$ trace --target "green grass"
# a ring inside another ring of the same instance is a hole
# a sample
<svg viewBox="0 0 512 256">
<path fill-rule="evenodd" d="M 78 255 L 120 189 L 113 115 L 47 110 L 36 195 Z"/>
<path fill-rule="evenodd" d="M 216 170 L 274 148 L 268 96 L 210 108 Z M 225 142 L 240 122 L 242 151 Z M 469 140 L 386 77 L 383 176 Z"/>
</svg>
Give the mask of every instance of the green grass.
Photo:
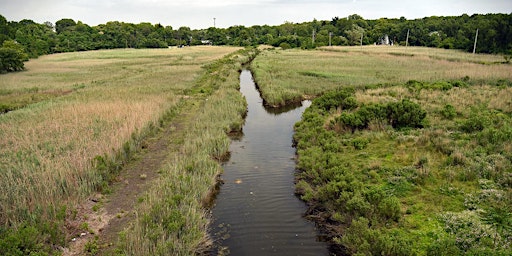
<svg viewBox="0 0 512 256">
<path fill-rule="evenodd" d="M 270 51 L 258 56 L 253 64 L 258 84 L 266 101 L 272 106 L 321 94 L 305 112 L 301 121 L 295 126 L 298 158 L 297 192 L 318 214 L 314 218 L 330 230 L 331 241 L 351 254 L 377 255 L 482 254 L 507 255 L 511 253 L 509 243 L 512 237 L 511 192 L 512 148 L 509 143 L 512 138 L 512 88 L 510 84 L 512 66 L 505 64 L 495 64 L 494 56 L 468 55 L 458 52 L 418 48 L 345 47 L 322 49 L 318 51 Z M 421 128 L 393 128 L 386 118 L 373 120 L 355 129 L 342 122 L 340 116 L 359 111 L 365 105 L 379 104 L 383 106 L 404 99 L 416 103 L 427 113 Z M 327 92 L 345 87 L 356 87 L 355 91 L 339 97 Z M 397 54 L 402 50 L 407 50 L 407 55 Z"/>
<path fill-rule="evenodd" d="M 473 55 L 461 52 L 419 47 L 392 47 L 368 46 L 366 47 L 326 47 L 316 51 L 290 50 L 283 51 L 277 50 L 266 51 L 257 57 L 251 66 L 256 80 L 268 105 L 283 105 L 290 101 L 295 101 L 320 95 L 329 90 L 346 86 L 361 87 L 402 83 L 412 80 L 431 82 L 449 80 L 458 80 L 468 77 L 471 82 L 478 83 L 484 81 L 504 79 L 512 80 L 511 66 L 502 64 L 488 65 L 479 63 L 491 63 L 500 62 L 501 56 L 485 55 Z M 406 52 L 407 56 L 389 53 Z M 456 61 L 448 60 L 453 57 Z"/>
<path fill-rule="evenodd" d="M 17 102 L 22 102 L 14 110 L 0 116 L 0 238 L 32 236 L 25 240 L 35 240 L 34 248 L 25 248 L 26 252 L 41 251 L 40 247 L 65 246 L 70 238 L 66 237 L 64 225 L 76 212 L 76 207 L 87 197 L 98 189 L 108 191 L 108 184 L 116 175 L 123 163 L 129 160 L 144 138 L 157 131 L 162 120 L 182 111 L 189 101 L 197 101 L 205 94 L 193 91 L 195 87 L 208 87 L 210 80 L 204 80 L 198 85 L 200 78 L 206 76 L 202 67 L 238 49 L 227 47 L 193 47 L 182 49 L 134 50 L 114 50 L 59 54 L 43 56 L 26 64 L 27 71 L 3 75 L 0 81 L 0 105 L 10 105 Z M 14 253 L 25 245 L 1 244 L 9 246 L 0 248 L 2 253 Z M 225 144 L 219 143 L 214 150 L 221 152 Z M 216 131 L 213 136 L 222 136 Z M 219 88 L 213 87 L 212 93 Z M 214 182 L 210 181 L 209 186 L 213 186 Z M 42 97 L 48 94 L 52 97 Z M 27 98 L 31 100 L 17 100 Z"/>
<path fill-rule="evenodd" d="M 232 131 L 238 131 L 242 128 L 243 120 L 246 110 L 246 103 L 239 91 L 239 70 L 242 64 L 248 62 L 250 58 L 257 51 L 251 50 L 230 55 L 215 63 L 206 67 L 205 73 L 200 77 L 193 91 L 209 91 L 212 86 L 218 88 L 197 98 L 201 100 L 190 109 L 198 113 L 192 122 L 185 127 L 188 131 L 183 143 L 179 152 L 171 156 L 169 163 L 162 168 L 161 172 L 162 176 L 146 194 L 136 210 L 136 219 L 134 225 L 125 231 L 121 241 L 121 250 L 123 254 L 134 255 L 188 255 L 201 254 L 211 246 L 213 242 L 208 233 L 209 219 L 206 207 L 210 204 L 214 192 L 212 184 L 216 184 L 218 175 L 223 171 L 218 160 L 222 159 L 229 148 L 230 140 L 226 134 Z"/>
</svg>

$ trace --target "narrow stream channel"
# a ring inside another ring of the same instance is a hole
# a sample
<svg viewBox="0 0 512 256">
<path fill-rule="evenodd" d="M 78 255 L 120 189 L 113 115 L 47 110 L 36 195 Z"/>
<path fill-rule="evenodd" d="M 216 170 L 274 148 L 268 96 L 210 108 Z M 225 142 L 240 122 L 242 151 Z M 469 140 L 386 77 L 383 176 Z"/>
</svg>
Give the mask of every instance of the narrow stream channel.
<svg viewBox="0 0 512 256">
<path fill-rule="evenodd" d="M 245 69 L 240 75 L 241 91 L 248 103 L 248 113 L 243 130 L 243 137 L 238 140 L 233 140 L 230 147 L 231 157 L 229 161 L 224 164 L 224 172 L 222 177 L 224 181 L 212 210 L 214 221 L 212 228 L 213 234 L 220 248 L 228 248 L 224 251 L 232 255 L 328 255 L 327 245 L 323 242 L 318 241 L 318 233 L 313 223 L 305 220 L 302 216 L 306 209 L 306 205 L 294 195 L 295 150 L 292 146 L 293 125 L 300 120 L 302 113 L 310 103 L 306 102 L 300 107 L 281 113 L 267 111 L 263 106 L 261 97 L 255 87 L 251 73 Z"/>
</svg>

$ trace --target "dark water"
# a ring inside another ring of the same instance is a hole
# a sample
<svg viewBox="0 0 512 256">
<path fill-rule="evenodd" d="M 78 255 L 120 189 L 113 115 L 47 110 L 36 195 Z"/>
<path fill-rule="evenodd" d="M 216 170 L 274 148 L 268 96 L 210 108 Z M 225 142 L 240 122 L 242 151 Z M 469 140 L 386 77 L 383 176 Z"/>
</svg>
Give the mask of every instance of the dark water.
<svg viewBox="0 0 512 256">
<path fill-rule="evenodd" d="M 242 71 L 240 78 L 241 86 L 241 91 L 248 101 L 248 112 L 242 138 L 232 141 L 230 149 L 232 158 L 224 165 L 224 172 L 222 177 L 224 181 L 212 210 L 214 219 L 212 230 L 220 247 L 227 247 L 231 255 L 328 255 L 327 245 L 323 242 L 318 241 L 317 232 L 313 223 L 305 220 L 302 216 L 306 209 L 306 205 L 294 195 L 295 150 L 292 146 L 293 125 L 300 120 L 302 114 L 309 103 L 304 101 L 304 105 L 283 113 L 269 112 L 262 106 L 262 101 L 253 81 L 250 71 Z"/>
</svg>

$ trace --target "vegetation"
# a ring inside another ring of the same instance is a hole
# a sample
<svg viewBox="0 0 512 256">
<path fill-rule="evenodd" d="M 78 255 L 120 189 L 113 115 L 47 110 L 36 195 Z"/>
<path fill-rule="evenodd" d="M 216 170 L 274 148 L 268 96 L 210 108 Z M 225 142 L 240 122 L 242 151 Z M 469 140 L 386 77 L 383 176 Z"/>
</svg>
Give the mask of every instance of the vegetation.
<svg viewBox="0 0 512 256">
<path fill-rule="evenodd" d="M 354 255 L 509 255 L 512 236 L 512 193 L 510 181 L 512 166 L 512 149 L 509 142 L 512 137 L 512 105 L 511 67 L 506 64 L 482 64 L 492 56 L 478 55 L 467 59 L 463 53 L 429 50 L 429 57 L 425 57 L 426 48 L 408 48 L 407 55 L 389 54 L 386 47 L 356 48 L 336 48 L 326 51 L 268 51 L 258 56 L 253 63 L 257 82 L 266 100 L 274 96 L 284 102 L 309 95 L 323 95 L 313 100 L 312 106 L 305 111 L 301 122 L 297 123 L 295 137 L 298 156 L 298 167 L 296 191 L 310 206 L 307 215 L 318 222 L 330 235 L 330 242 L 335 250 Z M 286 92 L 275 96 L 276 92 Z"/>
<path fill-rule="evenodd" d="M 136 211 L 136 222 L 123 234 L 121 252 L 128 255 L 195 255 L 203 253 L 213 245 L 208 233 L 209 219 L 206 208 L 211 202 L 214 191 L 213 185 L 217 183 L 218 175 L 223 171 L 218 160 L 223 159 L 229 148 L 230 140 L 227 135 L 230 131 L 241 131 L 243 123 L 243 117 L 246 112 L 246 103 L 239 91 L 239 72 L 241 65 L 250 61 L 258 51 L 253 49 L 249 49 L 234 53 L 206 67 L 206 71 L 198 80 L 197 84 L 190 92 L 193 96 L 197 91 L 204 92 L 197 95 L 202 101 L 195 107 L 200 109 L 195 119 L 185 129 L 189 130 L 183 141 L 182 149 L 176 155 L 172 156 L 169 163 L 161 169 L 161 177 L 144 197 Z"/>
<path fill-rule="evenodd" d="M 360 45 L 363 34 L 362 45 L 381 44 L 385 35 L 396 45 L 423 46 L 450 49 L 458 49 L 468 52 L 473 51 L 475 33 L 478 28 L 480 34 L 476 52 L 483 53 L 504 54 L 504 61 L 509 62 L 512 49 L 512 31 L 510 27 L 512 20 L 512 14 L 477 14 L 470 16 L 465 14 L 457 17 L 428 17 L 420 19 L 408 20 L 403 17 L 395 19 L 366 20 L 355 14 L 344 18 L 335 17 L 330 20 L 295 23 L 287 22 L 279 26 L 258 25 L 250 27 L 234 26 L 225 29 L 212 27 L 205 29 L 192 30 L 188 27 L 181 27 L 177 29 L 159 24 L 142 23 L 136 24 L 114 21 L 92 27 L 79 21 L 66 18 L 56 21 L 55 25 L 50 22 L 38 24 L 31 20 L 8 21 L 0 14 L 0 44 L 6 40 L 14 40 L 23 46 L 25 52 L 31 58 L 51 53 L 120 48 L 165 48 L 170 46 L 212 44 L 217 45 L 254 46 L 264 44 L 286 49 L 291 48 L 310 49 L 327 45 L 341 46 Z"/>
<path fill-rule="evenodd" d="M 423 86 L 451 87 L 464 86 L 464 83 L 481 84 L 490 80 L 494 83 L 511 80 L 509 65 L 502 65 L 500 56 L 492 55 L 474 55 L 460 51 L 428 48 L 424 47 L 398 47 L 366 46 L 364 47 L 329 47 L 321 48 L 317 51 L 290 50 L 284 51 L 267 50 L 257 57 L 251 67 L 266 104 L 273 106 L 285 105 L 288 101 L 298 101 L 321 95 L 326 91 L 333 90 L 343 85 L 357 88 L 384 87 L 399 83 L 405 83 L 411 80 L 409 88 L 416 91 L 414 80 L 418 81 L 433 82 Z M 440 79 L 449 80 L 448 84 Z"/>
<path fill-rule="evenodd" d="M 30 71 L 3 75 L 0 85 L 0 105 L 15 105 L 17 110 L 0 115 L 0 230 L 0 254 L 5 255 L 38 253 L 43 254 L 56 254 L 55 248 L 66 246 L 71 237 L 67 237 L 66 229 L 87 230 L 87 223 L 78 227 L 70 227 L 76 218 L 77 208 L 85 198 L 98 191 L 108 194 L 109 184 L 122 167 L 141 147 L 143 140 L 158 130 L 161 125 L 188 106 L 197 105 L 189 110 L 197 112 L 197 118 L 201 117 L 204 107 L 215 103 L 223 105 L 214 98 L 221 93 L 228 94 L 225 90 L 217 92 L 225 79 L 232 84 L 232 78 L 227 79 L 226 70 L 216 75 L 207 75 L 220 69 L 227 61 L 206 65 L 237 49 L 226 47 L 196 47 L 187 49 L 143 50 L 113 50 L 49 55 L 26 63 Z M 242 123 L 231 114 L 220 123 L 191 122 L 191 130 L 205 128 L 214 145 L 204 148 L 215 157 L 224 153 L 226 143 L 222 133 L 227 131 L 226 122 L 230 124 L 229 128 L 236 129 Z M 196 177 L 203 183 L 201 188 L 187 187 L 202 196 L 206 194 L 216 175 L 187 160 L 178 163 L 193 166 L 198 173 L 207 173 L 208 178 Z M 199 222 L 186 218 L 190 232 L 201 232 L 204 238 L 206 231 L 200 228 L 206 220 Z M 229 104 L 242 105 L 235 108 L 229 105 L 229 111 L 240 112 L 244 107 L 243 102 L 239 99 Z M 181 250 L 196 251 L 196 244 L 186 244 L 186 240 L 178 240 L 183 243 Z M 206 156 L 192 151 L 184 146 L 181 152 L 188 156 L 189 152 L 206 161 Z M 241 61 L 247 60 L 246 54 L 239 53 L 229 58 Z M 175 167 L 172 157 L 162 179 Z M 228 69 L 237 70 L 236 64 L 226 65 Z M 207 163 L 218 171 L 215 161 Z M 203 212 L 199 206 L 189 211 Z M 192 179 L 182 175 L 176 178 L 187 180 Z M 231 98 L 237 99 L 233 92 L 229 92 Z M 210 101 L 205 102 L 207 96 L 211 96 Z"/>
</svg>

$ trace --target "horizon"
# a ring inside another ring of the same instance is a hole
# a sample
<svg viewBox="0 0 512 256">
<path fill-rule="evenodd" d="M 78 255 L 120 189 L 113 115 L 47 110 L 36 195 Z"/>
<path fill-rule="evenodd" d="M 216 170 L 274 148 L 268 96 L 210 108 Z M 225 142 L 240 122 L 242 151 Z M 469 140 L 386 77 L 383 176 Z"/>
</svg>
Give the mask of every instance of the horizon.
<svg viewBox="0 0 512 256">
<path fill-rule="evenodd" d="M 312 1 L 300 0 L 295 1 L 287 0 L 247 0 L 243 1 L 227 0 L 177 0 L 170 3 L 163 0 L 133 0 L 128 2 L 121 0 L 77 0 L 60 3 L 56 0 L 22 0 L 7 3 L 0 0 L 0 13 L 9 21 L 20 21 L 24 19 L 28 19 L 41 24 L 48 21 L 54 24 L 59 20 L 67 18 L 79 21 L 92 27 L 112 21 L 116 21 L 137 24 L 145 22 L 170 26 L 174 29 L 181 27 L 188 27 L 195 30 L 207 29 L 211 27 L 224 28 L 235 26 L 277 26 L 287 22 L 296 23 L 302 23 L 317 20 L 330 20 L 335 17 L 345 18 L 351 15 L 356 14 L 367 20 L 375 20 L 383 18 L 392 19 L 398 19 L 402 17 L 411 20 L 435 16 L 455 16 L 481 14 L 512 14 L 512 2 L 505 0 L 482 1 L 470 0 L 462 2 L 453 0 L 435 0 L 428 3 L 412 1 L 408 1 L 348 0 L 343 1 L 329 0 Z"/>
</svg>

